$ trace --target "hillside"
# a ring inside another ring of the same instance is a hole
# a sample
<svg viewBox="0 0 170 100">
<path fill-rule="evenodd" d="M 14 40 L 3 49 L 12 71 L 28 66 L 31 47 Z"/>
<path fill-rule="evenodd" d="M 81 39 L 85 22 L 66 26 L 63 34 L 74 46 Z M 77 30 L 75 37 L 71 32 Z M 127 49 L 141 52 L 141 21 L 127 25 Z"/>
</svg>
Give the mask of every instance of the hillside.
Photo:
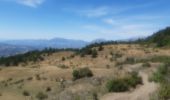
<svg viewBox="0 0 170 100">
<path fill-rule="evenodd" d="M 170 48 L 159 48 L 169 46 L 169 34 L 170 28 L 166 28 L 143 40 L 137 41 L 126 42 L 122 41 L 113 41 L 94 43 L 86 46 L 80 49 L 52 49 L 52 48 L 28 52 L 23 54 L 18 54 L 13 56 L 5 57 L 0 57 L 0 100 L 169 100 L 170 98 Z M 157 44 L 157 46 L 148 46 L 148 44 Z M 139 43 L 145 43 L 142 45 Z"/>
<path fill-rule="evenodd" d="M 150 43 L 154 43 L 159 47 L 170 46 L 170 27 L 168 27 L 166 28 L 161 30 L 155 33 L 151 36 L 146 39 L 147 42 Z"/>
<path fill-rule="evenodd" d="M 147 100 L 156 96 L 151 96 L 160 93 L 155 91 L 158 89 L 158 84 L 154 82 L 150 82 L 149 79 L 159 66 L 163 65 L 170 57 L 170 50 L 168 49 L 154 48 L 150 47 L 150 48 L 136 44 L 108 44 L 106 45 L 89 46 L 81 50 L 75 51 L 54 51 L 49 55 L 45 52 L 38 53 L 38 57 L 42 57 L 44 60 L 38 60 L 34 61 L 27 59 L 27 62 L 20 62 L 16 65 L 10 65 L 6 68 L 2 63 L 0 73 L 0 100 L 28 100 L 26 99 L 35 100 L 125 100 L 125 98 L 129 100 Z M 164 94 L 156 98 L 167 98 L 169 94 Z M 33 52 L 33 57 L 36 57 Z"/>
</svg>

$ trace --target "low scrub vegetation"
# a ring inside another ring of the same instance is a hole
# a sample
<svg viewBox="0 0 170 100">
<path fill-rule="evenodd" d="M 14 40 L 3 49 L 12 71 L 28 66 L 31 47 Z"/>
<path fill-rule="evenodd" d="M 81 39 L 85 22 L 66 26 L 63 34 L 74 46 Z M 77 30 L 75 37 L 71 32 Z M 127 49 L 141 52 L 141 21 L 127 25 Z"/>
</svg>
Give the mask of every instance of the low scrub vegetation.
<svg viewBox="0 0 170 100">
<path fill-rule="evenodd" d="M 81 57 L 84 57 L 86 55 L 91 55 L 92 58 L 96 58 L 98 55 L 98 53 L 96 49 L 87 48 L 83 50 L 80 52 Z"/>
<path fill-rule="evenodd" d="M 145 63 L 143 63 L 142 66 L 145 67 L 151 67 L 151 64 L 147 62 Z"/>
<path fill-rule="evenodd" d="M 67 59 L 64 57 L 62 57 L 62 61 L 65 61 Z"/>
<path fill-rule="evenodd" d="M 152 56 L 152 57 L 144 59 L 139 59 L 132 57 L 125 58 L 127 59 L 123 62 L 118 62 L 117 65 L 128 64 L 134 64 L 139 63 L 143 63 L 143 67 L 149 67 L 150 66 L 150 62 L 155 62 L 153 63 L 157 62 L 162 63 L 166 63 L 170 62 L 170 56 Z"/>
<path fill-rule="evenodd" d="M 26 96 L 30 96 L 30 93 L 27 91 L 23 91 L 23 95 Z"/>
<path fill-rule="evenodd" d="M 166 81 L 165 80 L 165 76 L 167 73 L 167 66 L 163 65 L 165 66 L 160 66 L 157 70 L 157 72 L 153 73 L 152 78 L 151 76 L 151 81 L 160 82 Z"/>
<path fill-rule="evenodd" d="M 123 55 L 123 54 L 116 52 L 117 53 L 110 52 L 110 54 L 112 57 L 111 56 L 110 61 L 113 61 L 117 59 L 117 58 L 121 58 Z"/>
<path fill-rule="evenodd" d="M 104 48 L 101 44 L 98 49 L 98 51 L 103 51 L 104 49 Z"/>
<path fill-rule="evenodd" d="M 165 83 L 161 83 L 161 84 L 158 94 L 159 100 L 169 100 L 170 98 L 170 83 L 166 82 Z"/>
<path fill-rule="evenodd" d="M 44 100 L 48 98 L 48 95 L 43 93 L 44 92 L 39 92 L 36 96 L 37 99 L 40 100 Z"/>
<path fill-rule="evenodd" d="M 65 69 L 69 68 L 67 65 L 61 64 L 57 66 L 60 68 Z"/>
<path fill-rule="evenodd" d="M 74 80 L 79 79 L 85 77 L 92 77 L 93 75 L 92 71 L 88 68 L 87 67 L 83 68 L 73 70 L 73 74 L 72 72 Z"/>
<path fill-rule="evenodd" d="M 92 52 L 91 56 L 93 57 L 91 58 L 96 58 L 98 55 L 97 49 L 96 51 L 95 48 Z"/>
<path fill-rule="evenodd" d="M 9 66 L 17 66 L 21 63 L 35 62 L 44 60 L 43 57 L 43 55 L 51 55 L 53 53 L 63 51 L 78 51 L 75 49 L 56 49 L 48 48 L 50 49 L 45 49 L 41 51 L 35 50 L 36 51 L 31 51 L 24 54 L 20 54 L 12 56 L 6 57 L 1 57 L 0 60 L 0 65 Z"/>
<path fill-rule="evenodd" d="M 141 76 L 140 78 L 136 72 L 133 72 L 130 74 L 131 75 L 123 78 L 121 78 L 110 80 L 107 82 L 106 87 L 109 92 L 123 92 L 127 91 L 131 88 L 135 88 L 138 84 L 142 84 L 142 81 Z"/>
<path fill-rule="evenodd" d="M 47 87 L 46 90 L 46 92 L 50 92 L 52 90 L 51 87 Z"/>
<path fill-rule="evenodd" d="M 155 99 L 164 100 L 169 100 L 170 98 L 170 76 L 169 78 L 170 74 L 170 67 L 169 69 L 170 64 L 169 63 L 167 64 L 163 65 L 165 66 L 160 66 L 156 72 L 154 73 L 153 74 L 151 78 L 151 82 L 152 81 L 160 83 L 160 88 L 159 86 L 158 95 L 157 93 L 158 97 L 158 98 Z"/>
</svg>

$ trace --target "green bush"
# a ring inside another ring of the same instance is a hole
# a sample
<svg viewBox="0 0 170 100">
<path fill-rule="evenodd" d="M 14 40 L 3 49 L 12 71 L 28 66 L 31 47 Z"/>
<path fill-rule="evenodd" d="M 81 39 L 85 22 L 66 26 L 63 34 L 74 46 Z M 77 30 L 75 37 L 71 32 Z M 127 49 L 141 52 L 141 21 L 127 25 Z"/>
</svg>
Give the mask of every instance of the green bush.
<svg viewBox="0 0 170 100">
<path fill-rule="evenodd" d="M 103 51 L 104 49 L 104 48 L 101 44 L 98 49 L 98 51 Z"/>
<path fill-rule="evenodd" d="M 138 73 L 136 72 L 132 72 L 130 76 L 131 77 L 125 78 L 125 80 L 127 83 L 129 87 L 134 87 L 135 88 L 137 84 L 142 84 L 142 78 L 138 76 Z"/>
<path fill-rule="evenodd" d="M 115 58 L 120 58 L 124 55 L 118 52 L 115 53 L 112 53 L 112 57 Z"/>
<path fill-rule="evenodd" d="M 92 50 L 92 58 L 96 58 L 98 55 L 97 51 L 95 50 L 96 49 Z"/>
<path fill-rule="evenodd" d="M 58 67 L 63 69 L 67 69 L 69 67 L 67 65 L 61 64 L 62 65 L 58 65 Z"/>
<path fill-rule="evenodd" d="M 73 74 L 72 72 L 73 77 L 75 80 L 78 79 L 85 77 L 92 77 L 93 75 L 92 71 L 88 68 L 86 66 L 85 68 L 81 68 L 79 69 L 73 70 Z"/>
<path fill-rule="evenodd" d="M 52 90 L 51 87 L 47 87 L 46 90 L 46 92 L 50 92 Z"/>
<path fill-rule="evenodd" d="M 130 57 L 126 59 L 125 63 L 128 64 L 132 64 L 136 63 L 136 62 L 135 58 Z"/>
<path fill-rule="evenodd" d="M 45 94 L 41 92 L 39 92 L 36 96 L 36 98 L 40 100 L 44 100 L 44 99 L 48 98 L 48 95 Z"/>
<path fill-rule="evenodd" d="M 122 92 L 127 91 L 131 88 L 135 88 L 137 86 L 135 85 L 142 84 L 142 81 L 141 76 L 140 78 L 136 72 L 132 72 L 131 75 L 123 78 L 121 78 L 110 80 L 107 82 L 106 87 L 109 92 Z"/>
<path fill-rule="evenodd" d="M 108 81 L 106 86 L 109 92 L 123 92 L 128 90 L 128 86 L 127 85 L 124 81 L 123 79 L 116 79 Z"/>
<path fill-rule="evenodd" d="M 166 81 L 165 80 L 165 76 L 167 73 L 167 66 L 163 65 L 165 66 L 160 66 L 157 71 L 158 72 L 153 73 L 152 78 L 151 76 L 151 81 L 160 82 Z"/>
<path fill-rule="evenodd" d="M 73 70 L 73 73 L 72 74 L 74 79 L 79 79 L 80 78 L 80 74 L 78 70 Z"/>
<path fill-rule="evenodd" d="M 169 69 L 170 63 L 166 63 L 165 65 L 159 67 L 155 73 L 154 72 L 151 78 L 152 81 L 159 82 L 160 84 L 160 86 L 158 90 L 158 98 L 156 99 L 163 100 L 169 100 L 170 98 L 170 79 L 169 81 L 170 77 L 169 79 L 170 71 L 170 67 Z"/>
<path fill-rule="evenodd" d="M 33 77 L 28 77 L 27 80 L 31 81 L 32 79 L 33 81 Z"/>
<path fill-rule="evenodd" d="M 98 94 L 96 93 L 91 94 L 93 95 L 93 100 L 100 100 L 98 98 Z"/>
<path fill-rule="evenodd" d="M 147 62 L 145 63 L 143 63 L 142 66 L 145 67 L 151 67 L 151 64 Z"/>
<path fill-rule="evenodd" d="M 62 57 L 62 61 L 65 61 L 67 59 L 64 57 Z"/>
<path fill-rule="evenodd" d="M 159 99 L 162 100 L 169 100 L 170 98 L 170 84 L 166 83 L 162 83 L 159 91 Z"/>
<path fill-rule="evenodd" d="M 26 96 L 30 96 L 30 93 L 27 91 L 23 91 L 23 95 Z"/>
</svg>

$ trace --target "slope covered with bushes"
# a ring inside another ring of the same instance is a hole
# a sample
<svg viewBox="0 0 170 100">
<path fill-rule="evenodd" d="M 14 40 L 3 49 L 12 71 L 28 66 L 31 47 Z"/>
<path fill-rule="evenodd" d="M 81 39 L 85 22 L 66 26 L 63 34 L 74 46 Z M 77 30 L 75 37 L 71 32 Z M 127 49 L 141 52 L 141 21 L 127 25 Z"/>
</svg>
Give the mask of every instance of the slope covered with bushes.
<svg viewBox="0 0 170 100">
<path fill-rule="evenodd" d="M 151 36 L 146 39 L 146 42 L 150 44 L 150 43 L 154 43 L 159 47 L 170 46 L 170 27 L 168 27 L 164 29 L 157 32 Z"/>
<path fill-rule="evenodd" d="M 0 60 L 0 65 L 9 66 L 17 66 L 21 63 L 35 62 L 44 60 L 43 56 L 46 55 L 48 56 L 52 54 L 53 53 L 63 51 L 76 51 L 76 49 L 57 49 L 47 48 L 49 49 L 45 49 L 41 51 L 39 51 L 37 50 L 28 52 L 23 54 L 14 55 L 14 56 L 5 57 L 1 57 Z"/>
</svg>

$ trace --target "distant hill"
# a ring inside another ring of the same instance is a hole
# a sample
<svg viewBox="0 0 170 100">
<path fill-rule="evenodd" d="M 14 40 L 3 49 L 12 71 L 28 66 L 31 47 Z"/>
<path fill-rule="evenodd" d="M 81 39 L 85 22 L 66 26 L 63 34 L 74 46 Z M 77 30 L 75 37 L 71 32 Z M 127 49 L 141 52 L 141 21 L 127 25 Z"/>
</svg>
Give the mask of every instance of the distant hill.
<svg viewBox="0 0 170 100">
<path fill-rule="evenodd" d="M 155 33 L 151 36 L 150 35 L 147 39 L 146 37 L 146 42 L 149 43 L 154 43 L 159 47 L 170 46 L 170 27 L 168 27 Z"/>
<path fill-rule="evenodd" d="M 81 40 L 78 40 L 67 39 L 59 38 L 53 38 L 55 39 L 47 40 L 13 40 L 3 41 L 3 43 L 10 44 L 10 45 L 23 46 L 28 46 L 33 47 L 37 49 L 52 48 L 60 48 L 58 49 L 63 48 L 81 48 L 87 45 L 89 43 Z"/>
<path fill-rule="evenodd" d="M 96 43 L 108 42 L 106 41 L 108 40 L 102 39 L 96 39 L 90 42 L 91 44 Z"/>
<path fill-rule="evenodd" d="M 115 42 L 116 41 L 111 41 L 107 42 L 106 40 L 102 39 L 97 39 L 91 42 L 88 42 L 80 40 L 67 39 L 59 38 L 53 38 L 55 39 L 47 40 L 30 40 L 11 40 L 1 41 L 0 46 L 0 56 L 8 56 L 23 53 L 33 50 L 41 50 L 45 48 L 55 48 L 59 49 L 68 48 L 74 48 L 72 49 L 82 48 L 90 44 L 96 44 L 94 43 L 101 44 L 114 44 Z M 146 42 L 144 43 L 150 44 L 154 44 L 159 47 L 170 46 L 170 27 L 168 27 L 166 28 L 161 30 L 148 37 L 144 39 L 144 38 L 132 41 L 132 42 L 137 43 Z M 128 43 L 127 40 L 123 40 L 125 41 L 125 43 Z M 130 40 L 132 40 L 131 38 Z"/>
<path fill-rule="evenodd" d="M 30 51 L 35 49 L 31 47 L 21 46 L 23 47 L 19 46 L 12 45 L 0 43 L 0 56 L 9 56 L 17 54 L 24 53 Z"/>
<path fill-rule="evenodd" d="M 84 47 L 88 44 L 89 44 L 88 42 L 80 40 L 65 39 L 61 38 L 53 38 L 55 39 L 47 40 L 30 40 L 32 39 L 28 40 L 11 40 L 1 41 L 0 44 L 0 57 L 3 56 L 9 56 L 17 54 L 23 53 L 34 50 L 41 50 L 45 48 L 55 48 L 59 49 L 66 48 L 80 48 Z"/>
</svg>

